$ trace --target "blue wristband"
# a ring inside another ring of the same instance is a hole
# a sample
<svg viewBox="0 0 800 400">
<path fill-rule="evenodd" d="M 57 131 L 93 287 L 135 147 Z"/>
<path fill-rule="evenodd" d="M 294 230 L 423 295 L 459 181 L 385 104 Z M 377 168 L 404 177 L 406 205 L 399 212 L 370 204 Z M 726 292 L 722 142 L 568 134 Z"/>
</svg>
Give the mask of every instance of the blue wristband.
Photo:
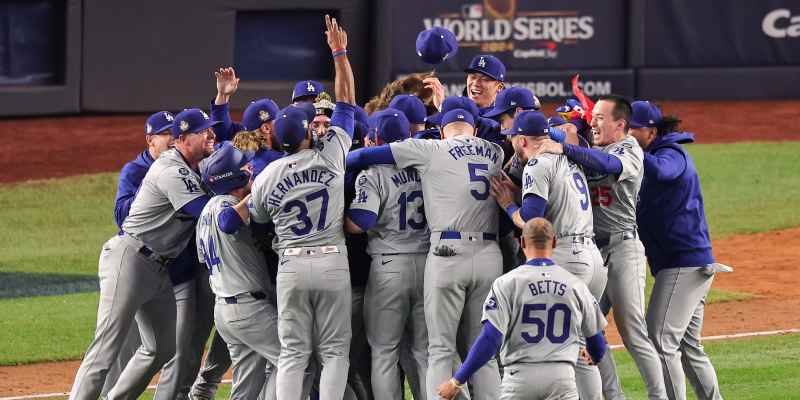
<svg viewBox="0 0 800 400">
<path fill-rule="evenodd" d="M 332 53 L 332 57 L 335 58 L 339 56 L 344 55 L 347 53 L 347 50 L 340 50 Z"/>
<path fill-rule="evenodd" d="M 505 210 L 510 219 L 513 221 L 514 217 L 514 214 L 519 210 L 519 206 L 518 206 L 514 203 L 512 203 L 506 207 Z"/>
<path fill-rule="evenodd" d="M 559 143 L 564 143 L 566 136 L 566 132 L 560 129 L 552 127 L 548 129 L 548 132 L 550 139 Z"/>
</svg>

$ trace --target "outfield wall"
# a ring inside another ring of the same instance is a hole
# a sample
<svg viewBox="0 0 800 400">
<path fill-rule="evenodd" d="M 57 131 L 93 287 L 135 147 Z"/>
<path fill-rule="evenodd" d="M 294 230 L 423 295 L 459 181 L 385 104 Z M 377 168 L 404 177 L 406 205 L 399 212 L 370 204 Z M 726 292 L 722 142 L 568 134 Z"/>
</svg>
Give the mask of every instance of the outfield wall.
<svg viewBox="0 0 800 400">
<path fill-rule="evenodd" d="M 33 0 L 0 5 L 0 116 L 87 112 L 143 112 L 194 105 L 206 107 L 214 93 L 213 69 L 227 65 L 236 65 L 243 82 L 233 105 L 241 109 L 249 99 L 266 96 L 286 104 L 294 81 L 309 78 L 332 84 L 333 73 L 322 32 L 321 16 L 328 12 L 338 16 L 349 31 L 351 60 L 358 80 L 358 96 L 363 102 L 386 82 L 402 74 L 433 69 L 415 56 L 414 42 L 418 31 L 434 25 L 449 27 L 460 40 L 460 53 L 435 68 L 454 93 L 464 82 L 463 68 L 475 54 L 489 53 L 501 58 L 508 67 L 509 81 L 531 87 L 542 100 L 560 99 L 570 94 L 568 77 L 579 71 L 590 92 L 600 95 L 609 91 L 634 97 L 661 99 L 767 99 L 800 98 L 800 43 L 800 4 L 795 0 L 711 0 L 700 2 L 693 0 L 564 0 L 400 0 L 211 0 L 205 1 Z"/>
</svg>

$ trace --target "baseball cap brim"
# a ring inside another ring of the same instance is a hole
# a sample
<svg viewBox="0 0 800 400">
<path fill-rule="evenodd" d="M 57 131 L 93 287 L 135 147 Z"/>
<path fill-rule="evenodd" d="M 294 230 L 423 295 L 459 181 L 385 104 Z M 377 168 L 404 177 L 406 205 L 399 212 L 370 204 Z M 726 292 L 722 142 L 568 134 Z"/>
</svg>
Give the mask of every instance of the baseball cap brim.
<svg viewBox="0 0 800 400">
<path fill-rule="evenodd" d="M 172 123 L 169 123 L 165 125 L 160 127 L 152 127 L 152 132 L 148 133 L 145 134 L 147 135 L 154 135 L 167 134 L 171 133 L 171 131 Z"/>
<path fill-rule="evenodd" d="M 647 125 L 639 123 L 633 120 L 630 120 L 629 123 L 629 128 L 643 128 L 647 127 Z"/>
<path fill-rule="evenodd" d="M 498 77 L 491 74 L 483 70 L 481 70 L 468 68 L 464 70 L 467 73 L 480 73 L 497 81 L 502 82 L 504 81 L 500 79 L 498 79 Z"/>
<path fill-rule="evenodd" d="M 192 130 L 184 132 L 182 133 L 190 133 L 195 134 L 203 131 L 214 126 L 218 125 L 222 123 L 222 121 L 220 121 L 206 120 L 204 123 L 197 127 L 196 127 Z"/>
<path fill-rule="evenodd" d="M 483 117 L 488 118 L 493 118 L 498 116 L 510 110 L 510 108 L 506 108 L 498 107 L 495 105 L 496 106 L 484 114 L 483 113 Z"/>
</svg>

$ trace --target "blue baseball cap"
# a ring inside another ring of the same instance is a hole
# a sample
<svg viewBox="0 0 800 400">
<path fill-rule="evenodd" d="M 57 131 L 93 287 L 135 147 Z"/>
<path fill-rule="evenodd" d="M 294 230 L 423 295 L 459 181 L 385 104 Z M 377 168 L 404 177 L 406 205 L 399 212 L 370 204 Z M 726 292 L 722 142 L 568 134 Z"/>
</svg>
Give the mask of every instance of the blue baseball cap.
<svg viewBox="0 0 800 400">
<path fill-rule="evenodd" d="M 297 101 L 298 97 L 299 98 L 310 96 L 317 96 L 324 91 L 324 86 L 319 82 L 311 80 L 305 80 L 297 82 L 292 93 L 292 102 Z"/>
<path fill-rule="evenodd" d="M 430 116 L 426 118 L 426 122 L 436 125 L 443 126 L 442 121 L 444 114 L 453 109 L 462 109 L 466 110 L 472 114 L 473 118 L 477 118 L 480 114 L 479 110 L 475 102 L 467 97 L 461 96 L 449 96 L 442 102 L 441 112 Z"/>
<path fill-rule="evenodd" d="M 632 112 L 629 123 L 630 128 L 655 127 L 662 121 L 662 114 L 659 108 L 654 104 L 648 101 L 636 101 L 631 104 Z"/>
<path fill-rule="evenodd" d="M 499 82 L 504 82 L 506 71 L 504 64 L 497 58 L 491 55 L 484 55 L 476 55 L 471 61 L 469 65 L 464 71 L 468 73 L 481 73 Z"/>
<path fill-rule="evenodd" d="M 455 55 L 458 50 L 458 42 L 454 34 L 448 29 L 441 27 L 434 27 L 421 31 L 418 35 L 416 41 L 416 52 L 423 62 L 430 64 L 438 64 Z"/>
<path fill-rule="evenodd" d="M 410 123 L 419 124 L 425 123 L 426 113 L 426 109 L 424 103 L 417 97 L 412 95 L 402 94 L 394 97 L 389 104 L 389 107 L 397 109 L 403 112 Z"/>
<path fill-rule="evenodd" d="M 442 119 L 441 126 L 444 127 L 449 124 L 455 122 L 465 122 L 469 124 L 474 127 L 475 125 L 475 121 L 474 117 L 471 112 L 465 109 L 457 108 L 445 113 Z"/>
<path fill-rule="evenodd" d="M 315 107 L 313 103 L 309 102 L 302 102 L 295 104 L 291 104 L 286 108 L 290 107 L 297 108 L 306 113 L 309 121 L 312 121 L 315 117 L 317 112 Z"/>
<path fill-rule="evenodd" d="M 279 112 L 275 122 L 274 131 L 276 137 L 283 147 L 292 147 L 297 145 L 303 141 L 307 136 L 309 121 L 308 115 L 306 111 L 298 107 L 288 106 Z"/>
<path fill-rule="evenodd" d="M 542 112 L 534 111 L 524 111 L 516 115 L 511 129 L 503 132 L 503 134 L 510 136 L 520 135 L 525 136 L 544 136 L 549 135 L 550 131 L 547 119 Z"/>
<path fill-rule="evenodd" d="M 564 119 L 559 116 L 554 116 L 547 119 L 547 123 L 549 127 L 554 127 L 562 125 L 566 123 Z"/>
<path fill-rule="evenodd" d="M 385 143 L 390 143 L 403 140 L 410 136 L 410 124 L 404 113 L 401 110 L 393 108 L 387 108 L 378 113 L 376 120 L 376 135 Z"/>
<path fill-rule="evenodd" d="M 201 132 L 213 126 L 220 124 L 221 121 L 212 121 L 205 112 L 198 108 L 191 108 L 189 109 L 185 109 L 175 116 L 172 126 L 172 136 L 176 138 L 183 134 L 192 134 Z"/>
<path fill-rule="evenodd" d="M 514 110 L 518 107 L 527 110 L 538 110 L 540 106 L 538 99 L 534 96 L 533 92 L 526 88 L 520 87 L 510 87 L 500 91 L 497 95 L 493 108 L 487 112 L 482 116 L 489 118 L 494 118 L 510 110 Z"/>
<path fill-rule="evenodd" d="M 266 98 L 252 101 L 244 111 L 242 120 L 241 122 L 246 130 L 251 131 L 259 129 L 263 123 L 271 121 L 275 119 L 279 111 L 279 107 L 273 100 Z"/>
<path fill-rule="evenodd" d="M 168 133 L 167 130 L 171 128 L 174 120 L 174 116 L 170 112 L 166 111 L 159 111 L 149 116 L 146 121 L 145 130 L 146 135 Z"/>
<path fill-rule="evenodd" d="M 240 169 L 248 164 L 253 158 L 253 153 L 240 151 L 230 144 L 230 142 L 226 142 L 221 145 L 208 157 L 202 160 L 199 165 L 202 181 L 215 195 L 225 194 L 231 191 L 244 186 L 248 183 L 251 175 L 247 172 Z"/>
</svg>

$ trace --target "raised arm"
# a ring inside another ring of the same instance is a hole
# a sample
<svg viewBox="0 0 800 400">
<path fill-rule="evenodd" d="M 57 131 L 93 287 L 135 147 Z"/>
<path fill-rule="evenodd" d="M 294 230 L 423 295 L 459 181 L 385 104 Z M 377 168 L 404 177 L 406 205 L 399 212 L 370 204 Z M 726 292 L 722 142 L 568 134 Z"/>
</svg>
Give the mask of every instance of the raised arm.
<svg viewBox="0 0 800 400">
<path fill-rule="evenodd" d="M 355 105 L 355 89 L 353 72 L 347 56 L 347 34 L 344 30 L 338 23 L 336 19 L 327 15 L 325 16 L 327 41 L 332 53 L 334 59 L 335 73 L 335 93 L 336 101 Z"/>
</svg>

